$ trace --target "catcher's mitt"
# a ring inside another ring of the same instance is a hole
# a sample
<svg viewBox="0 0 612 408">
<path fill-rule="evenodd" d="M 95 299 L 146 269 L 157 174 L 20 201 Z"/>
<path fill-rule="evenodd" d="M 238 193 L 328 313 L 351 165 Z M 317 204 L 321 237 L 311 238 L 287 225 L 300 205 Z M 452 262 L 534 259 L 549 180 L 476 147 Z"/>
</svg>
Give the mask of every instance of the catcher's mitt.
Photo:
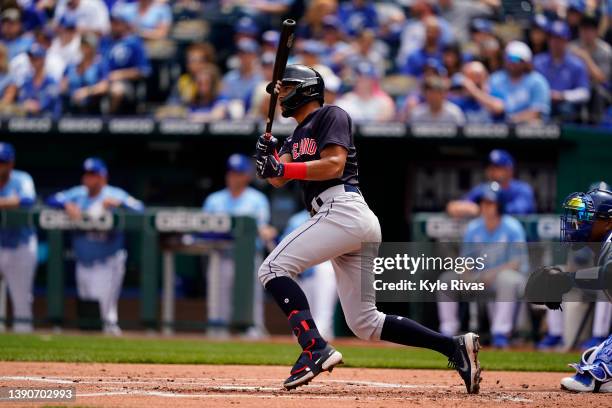
<svg viewBox="0 0 612 408">
<path fill-rule="evenodd" d="M 531 303 L 538 304 L 544 304 L 550 309 L 555 310 L 561 308 L 562 296 L 573 287 L 571 276 L 556 266 L 549 266 L 540 268 L 531 274 L 526 285 L 525 292 L 525 300 Z"/>
</svg>

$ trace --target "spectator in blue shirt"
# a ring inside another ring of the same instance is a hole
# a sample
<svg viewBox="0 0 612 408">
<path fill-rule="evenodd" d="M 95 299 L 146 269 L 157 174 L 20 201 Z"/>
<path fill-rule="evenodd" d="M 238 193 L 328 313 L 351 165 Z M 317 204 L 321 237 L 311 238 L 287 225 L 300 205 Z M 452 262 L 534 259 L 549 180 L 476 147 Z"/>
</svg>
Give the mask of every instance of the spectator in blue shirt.
<svg viewBox="0 0 612 408">
<path fill-rule="evenodd" d="M 353 0 L 350 2 L 346 2 L 341 4 L 338 10 L 338 19 L 343 22 L 344 30 L 346 32 L 351 36 L 355 36 L 365 29 L 371 29 L 376 30 L 378 27 L 378 18 L 376 9 L 372 1 L 365 0 Z"/>
<path fill-rule="evenodd" d="M 105 333 L 116 335 L 122 334 L 118 324 L 118 302 L 123 280 L 127 255 L 125 248 L 125 235 L 119 231 L 82 231 L 73 232 L 72 245 L 76 260 L 76 280 L 79 299 L 98 301 Z M 92 157 L 85 160 L 83 168 L 82 184 L 57 193 L 47 199 L 47 205 L 64 210 L 71 220 L 79 221 L 86 217 L 97 219 L 119 208 L 140 212 L 144 209 L 144 204 L 120 188 L 108 185 L 108 170 L 106 164 L 99 158 Z"/>
<path fill-rule="evenodd" d="M 40 28 L 44 26 L 48 19 L 46 12 L 47 10 L 38 6 L 39 0 L 21 0 L 17 3 L 20 5 L 22 12 L 22 20 L 23 28 L 25 32 L 29 32 Z"/>
<path fill-rule="evenodd" d="M 545 78 L 539 73 L 531 69 L 532 53 L 527 44 L 517 41 L 512 41 L 507 46 L 505 52 L 505 69 L 492 74 L 489 81 L 490 97 L 487 103 L 494 115 L 503 116 L 507 122 L 516 123 L 537 123 L 547 119 L 550 113 L 550 87 Z"/>
<path fill-rule="evenodd" d="M 108 74 L 110 97 L 111 97 L 110 112 L 115 113 L 122 112 L 129 113 L 134 111 L 135 107 L 136 87 L 138 83 L 149 75 L 151 70 L 145 48 L 141 39 L 130 32 L 132 28 L 129 19 L 120 9 L 116 9 L 111 16 L 111 37 L 105 45 L 103 54 L 108 66 Z"/>
<path fill-rule="evenodd" d="M 80 47 L 82 58 L 79 63 L 69 65 L 66 69 L 61 84 L 61 89 L 71 113 L 96 114 L 101 114 L 100 105 L 102 96 L 106 94 L 108 90 L 108 74 L 106 65 L 97 53 L 98 39 L 94 34 L 88 33 L 81 38 L 81 47 Z"/>
<path fill-rule="evenodd" d="M 34 41 L 33 37 L 22 30 L 22 16 L 20 10 L 16 8 L 8 8 L 1 13 L 1 41 L 7 48 L 9 61 L 19 54 L 27 51 L 33 43 Z"/>
<path fill-rule="evenodd" d="M 587 69 L 582 60 L 568 51 L 568 42 L 570 38 L 569 28 L 564 21 L 558 20 L 549 25 L 549 53 L 537 55 L 534 59 L 534 66 L 547 80 L 551 88 L 552 116 L 565 121 L 571 121 L 576 119 L 580 109 L 590 98 L 590 87 Z"/>
<path fill-rule="evenodd" d="M 466 118 L 467 123 L 488 123 L 492 122 L 492 115 L 487 104 L 489 98 L 488 91 L 488 73 L 485 66 L 481 62 L 473 61 L 464 65 L 462 72 L 451 77 L 451 88 L 450 101 L 454 103 L 461 108 Z"/>
<path fill-rule="evenodd" d="M 425 28 L 425 38 L 423 47 L 420 48 L 409 54 L 404 64 L 401 69 L 401 73 L 416 77 L 422 77 L 427 60 L 432 59 L 442 62 L 442 52 L 440 40 L 440 26 L 437 17 L 431 16 L 422 21 Z"/>
<path fill-rule="evenodd" d="M 58 117 L 61 112 L 61 104 L 59 96 L 59 87 L 57 82 L 45 72 L 45 62 L 46 50 L 39 44 L 37 43 L 32 46 L 28 52 L 28 56 L 34 72 L 26 79 L 19 91 L 18 101 L 25 112 L 29 115 L 38 116 L 42 115 L 47 116 Z"/>
<path fill-rule="evenodd" d="M 534 213 L 536 209 L 533 188 L 527 183 L 514 178 L 514 159 L 507 151 L 500 149 L 495 149 L 490 152 L 488 158 L 488 164 L 485 170 L 485 174 L 487 181 L 478 185 L 468 192 L 462 199 L 449 202 L 447 206 L 447 211 L 450 216 L 455 217 L 475 217 L 479 212 L 478 201 L 491 182 L 496 182 L 501 186 L 500 194 L 504 201 L 505 205 L 505 210 L 506 214 L 519 215 Z"/>
<path fill-rule="evenodd" d="M 259 46 L 254 40 L 246 39 L 241 39 L 238 44 L 239 67 L 228 72 L 223 78 L 221 92 L 224 99 L 226 99 L 237 106 L 238 104 L 242 105 L 242 111 L 245 112 L 249 109 L 249 102 L 251 94 L 256 86 L 263 78 L 258 60 Z"/>
<path fill-rule="evenodd" d="M 167 38 L 172 22 L 172 13 L 170 7 L 167 3 L 150 0 L 139 0 L 134 2 L 119 3 L 114 7 L 120 8 L 122 12 L 132 24 L 137 35 L 146 40 L 158 40 Z"/>
</svg>

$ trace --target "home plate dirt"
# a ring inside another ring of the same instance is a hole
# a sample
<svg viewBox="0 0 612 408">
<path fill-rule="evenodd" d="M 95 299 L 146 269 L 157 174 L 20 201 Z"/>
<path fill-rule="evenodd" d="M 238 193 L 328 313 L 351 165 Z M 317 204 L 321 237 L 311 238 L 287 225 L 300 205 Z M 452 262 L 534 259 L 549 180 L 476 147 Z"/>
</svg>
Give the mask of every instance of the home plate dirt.
<svg viewBox="0 0 612 408">
<path fill-rule="evenodd" d="M 467 395 L 459 377 L 452 371 L 336 368 L 332 374 L 324 373 L 308 385 L 293 391 L 284 391 L 281 385 L 288 372 L 289 367 L 267 366 L 231 366 L 63 363 L 1 362 L 0 367 L 0 385 L 14 387 L 76 387 L 77 401 L 60 404 L 93 407 L 226 407 L 231 406 L 267 408 L 281 407 L 330 406 L 336 407 L 451 406 L 486 408 L 505 405 L 538 407 L 567 406 L 610 407 L 611 394 L 571 394 L 559 390 L 559 380 L 565 374 L 555 373 L 485 372 L 480 395 Z M 58 403 L 18 403 L 0 402 L 0 407 L 58 405 Z"/>
</svg>

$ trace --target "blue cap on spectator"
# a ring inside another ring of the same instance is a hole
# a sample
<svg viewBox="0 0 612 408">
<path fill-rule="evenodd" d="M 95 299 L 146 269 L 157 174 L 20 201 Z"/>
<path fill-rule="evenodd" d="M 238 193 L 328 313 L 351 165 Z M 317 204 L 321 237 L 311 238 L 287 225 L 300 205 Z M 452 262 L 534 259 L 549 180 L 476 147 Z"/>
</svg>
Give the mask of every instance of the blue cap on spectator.
<svg viewBox="0 0 612 408">
<path fill-rule="evenodd" d="M 560 20 L 556 20 L 549 25 L 549 29 L 548 31 L 550 35 L 567 40 L 571 39 L 571 33 L 568 24 L 564 21 Z"/>
<path fill-rule="evenodd" d="M 262 36 L 262 39 L 264 43 L 272 45 L 277 45 L 280 38 L 280 33 L 277 31 L 273 30 L 269 30 L 265 32 L 264 32 Z"/>
<path fill-rule="evenodd" d="M 254 40 L 246 38 L 245 38 L 243 39 L 242 39 L 238 42 L 237 47 L 239 52 L 250 53 L 258 53 L 260 48 L 258 43 Z"/>
<path fill-rule="evenodd" d="M 28 51 L 28 55 L 31 57 L 36 58 L 44 58 L 46 55 L 46 50 L 42 45 L 38 43 L 37 43 L 32 44 L 32 45 Z"/>
<path fill-rule="evenodd" d="M 424 69 L 430 69 L 434 70 L 437 75 L 442 76 L 446 76 L 448 73 L 447 69 L 444 66 L 440 61 L 434 58 L 428 58 L 425 63 L 424 65 Z"/>
<path fill-rule="evenodd" d="M 324 48 L 323 44 L 318 41 L 314 40 L 307 40 L 302 43 L 302 51 L 305 53 L 316 55 L 321 55 L 325 50 L 325 46 Z"/>
<path fill-rule="evenodd" d="M 471 29 L 472 31 L 477 32 L 492 33 L 493 31 L 493 26 L 491 21 L 486 19 L 481 18 L 477 18 L 472 21 L 471 25 Z"/>
<path fill-rule="evenodd" d="M 531 23 L 532 26 L 544 31 L 548 31 L 548 27 L 549 23 L 548 18 L 543 14 L 539 13 L 533 15 Z"/>
<path fill-rule="evenodd" d="M 366 61 L 362 61 L 355 66 L 355 72 L 360 76 L 364 76 L 372 78 L 374 78 L 378 77 L 378 73 L 374 65 Z"/>
<path fill-rule="evenodd" d="M 106 176 L 108 175 L 108 171 L 105 163 L 102 159 L 95 157 L 90 157 L 85 160 L 83 164 L 83 171 L 89 173 L 93 173 L 101 175 Z"/>
<path fill-rule="evenodd" d="M 64 28 L 67 29 L 72 29 L 70 30 L 76 29 L 77 25 L 77 23 L 76 19 L 73 15 L 66 13 L 60 18 L 59 25 Z"/>
<path fill-rule="evenodd" d="M 13 162 L 15 159 L 15 151 L 13 146 L 9 143 L 4 142 L 0 142 L 0 162 L 5 163 L 9 162 Z"/>
<path fill-rule="evenodd" d="M 248 173 L 252 172 L 252 166 L 251 159 L 245 155 L 236 153 L 228 157 L 227 163 L 227 170 L 229 171 L 241 173 Z"/>
<path fill-rule="evenodd" d="M 336 30 L 340 30 L 341 26 L 341 23 L 339 19 L 334 15 L 328 15 L 323 18 L 322 23 L 323 28 L 332 28 Z"/>
<path fill-rule="evenodd" d="M 235 30 L 237 33 L 255 36 L 259 34 L 259 27 L 252 18 L 248 17 L 244 17 L 239 19 L 235 26 Z"/>
<path fill-rule="evenodd" d="M 572 11 L 576 11 L 580 13 L 584 13 L 587 9 L 587 7 L 586 0 L 569 0 L 568 5 L 568 10 Z"/>
<path fill-rule="evenodd" d="M 44 38 L 50 41 L 51 40 L 55 37 L 56 33 L 55 32 L 51 26 L 44 26 L 39 31 L 38 29 L 37 34 L 44 36 Z"/>
<path fill-rule="evenodd" d="M 505 167 L 514 167 L 514 160 L 512 156 L 508 151 L 501 149 L 494 149 L 489 153 L 488 160 L 489 164 L 496 166 Z"/>
</svg>

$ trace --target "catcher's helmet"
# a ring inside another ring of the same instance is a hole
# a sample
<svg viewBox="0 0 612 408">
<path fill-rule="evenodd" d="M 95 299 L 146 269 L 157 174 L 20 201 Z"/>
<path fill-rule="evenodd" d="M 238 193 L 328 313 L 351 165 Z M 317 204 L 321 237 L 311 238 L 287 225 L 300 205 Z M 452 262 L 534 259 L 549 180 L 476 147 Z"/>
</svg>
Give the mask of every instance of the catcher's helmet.
<svg viewBox="0 0 612 408">
<path fill-rule="evenodd" d="M 317 71 L 310 67 L 299 64 L 293 64 L 286 67 L 282 80 L 282 85 L 295 85 L 295 89 L 282 100 L 281 105 L 284 109 L 282 113 L 283 117 L 291 117 L 298 108 L 311 101 L 318 101 L 322 106 L 324 102 L 324 93 L 325 87 L 323 79 Z M 268 93 L 272 93 L 274 88 L 274 84 L 270 83 L 266 89 Z"/>
<path fill-rule="evenodd" d="M 563 213 L 561 217 L 561 240 L 568 242 L 589 242 L 591 235 L 593 224 L 597 219 L 604 220 L 612 220 L 612 192 L 604 189 L 597 188 L 584 193 L 578 192 L 570 194 L 563 202 Z"/>
</svg>

